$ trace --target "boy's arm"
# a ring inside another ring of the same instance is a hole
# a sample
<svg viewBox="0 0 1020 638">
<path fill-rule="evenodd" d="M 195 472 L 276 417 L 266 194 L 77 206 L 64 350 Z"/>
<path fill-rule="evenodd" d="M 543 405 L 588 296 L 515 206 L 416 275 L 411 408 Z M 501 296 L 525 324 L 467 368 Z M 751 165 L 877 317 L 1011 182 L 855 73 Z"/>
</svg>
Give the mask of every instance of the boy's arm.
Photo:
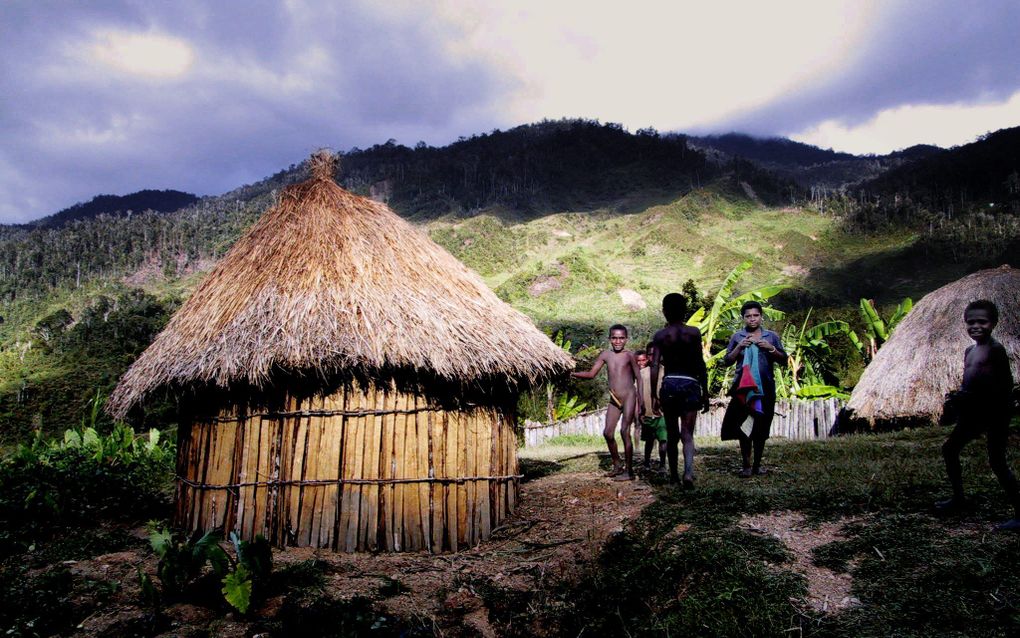
<svg viewBox="0 0 1020 638">
<path fill-rule="evenodd" d="M 595 377 L 601 369 L 605 363 L 605 351 L 603 351 L 596 360 L 590 370 L 585 372 L 571 372 L 571 376 L 574 378 L 587 379 L 591 379 Z"/>
<path fill-rule="evenodd" d="M 644 398 L 642 390 L 643 383 L 641 377 L 640 368 L 633 353 L 629 353 L 629 362 L 636 381 L 637 395 L 637 404 L 639 407 L 639 413 L 644 413 L 647 406 L 644 405 Z"/>
<path fill-rule="evenodd" d="M 993 370 L 995 387 L 1000 388 L 1008 395 L 1012 392 L 1014 381 L 1007 351 L 1001 343 L 997 343 L 992 352 L 993 360 Z"/>
<path fill-rule="evenodd" d="M 660 347 L 656 339 L 650 366 L 650 396 L 652 399 L 652 411 L 657 413 L 659 409 L 658 385 L 660 358 Z"/>
<path fill-rule="evenodd" d="M 704 354 L 700 347 L 698 348 L 697 363 L 697 375 L 701 385 L 702 393 L 702 412 L 704 413 L 708 411 L 709 401 L 707 373 L 707 366 L 704 358 Z"/>
</svg>

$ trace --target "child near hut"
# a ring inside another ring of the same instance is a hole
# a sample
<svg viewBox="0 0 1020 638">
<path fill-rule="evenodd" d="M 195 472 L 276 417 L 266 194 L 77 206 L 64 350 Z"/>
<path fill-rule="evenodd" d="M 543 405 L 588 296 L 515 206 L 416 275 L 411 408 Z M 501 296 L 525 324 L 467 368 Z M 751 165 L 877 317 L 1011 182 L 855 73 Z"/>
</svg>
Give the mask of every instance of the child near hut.
<svg viewBox="0 0 1020 638">
<path fill-rule="evenodd" d="M 574 378 L 593 379 L 603 366 L 607 366 L 610 399 L 607 408 L 604 435 L 612 460 L 613 469 L 606 475 L 620 481 L 633 480 L 633 447 L 630 434 L 630 428 L 638 411 L 644 412 L 641 379 L 637 361 L 633 353 L 625 349 L 628 338 L 628 332 L 625 326 L 618 324 L 611 326 L 609 333 L 610 348 L 600 354 L 589 371 L 570 373 Z M 625 469 L 621 463 L 615 436 L 617 423 L 621 421 L 621 433 L 624 443 Z"/>
<path fill-rule="evenodd" d="M 969 303 L 964 312 L 964 322 L 969 335 L 975 343 L 965 350 L 962 386 L 960 390 L 948 394 L 943 418 L 944 422 L 957 422 L 942 448 L 947 472 L 953 492 L 952 498 L 935 503 L 936 512 L 942 514 L 955 513 L 965 508 L 967 503 L 964 495 L 960 454 L 965 445 L 985 433 L 989 463 L 1013 508 L 1013 518 L 998 526 L 999 530 L 1020 531 L 1020 487 L 1007 462 L 1008 433 L 1011 416 L 1013 379 L 1006 348 L 991 336 L 998 321 L 998 309 L 992 301 L 979 300 Z"/>
<path fill-rule="evenodd" d="M 640 416 L 640 438 L 645 442 L 644 449 L 643 469 L 646 473 L 651 471 L 651 458 L 653 446 L 657 440 L 660 471 L 664 472 L 666 467 L 666 451 L 667 433 L 664 418 L 661 411 L 654 409 L 651 390 L 651 378 L 650 357 L 654 347 L 654 343 L 649 343 L 645 350 L 637 351 L 636 356 L 640 370 L 645 411 Z M 661 390 L 661 379 L 658 386 Z"/>
</svg>

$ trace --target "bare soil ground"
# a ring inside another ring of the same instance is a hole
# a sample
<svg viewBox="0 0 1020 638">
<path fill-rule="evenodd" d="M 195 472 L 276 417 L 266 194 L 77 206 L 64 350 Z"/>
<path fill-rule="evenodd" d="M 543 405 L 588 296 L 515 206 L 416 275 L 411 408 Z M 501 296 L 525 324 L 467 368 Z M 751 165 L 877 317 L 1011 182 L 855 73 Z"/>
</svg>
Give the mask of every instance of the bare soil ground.
<svg viewBox="0 0 1020 638">
<path fill-rule="evenodd" d="M 814 610 L 825 613 L 836 613 L 861 602 L 851 595 L 852 578 L 849 573 L 838 573 L 812 563 L 812 553 L 815 548 L 843 538 L 840 531 L 851 519 L 808 525 L 801 513 L 789 511 L 743 516 L 738 526 L 756 533 L 771 535 L 781 541 L 794 556 L 793 569 L 807 578 L 808 591 L 807 602 Z"/>
<path fill-rule="evenodd" d="M 508 633 L 507 623 L 518 623 L 513 632 L 552 636 L 557 630 L 549 626 L 520 627 L 527 611 L 502 608 L 516 601 L 551 602 L 541 597 L 543 593 L 570 586 L 591 569 L 606 540 L 621 530 L 655 499 L 651 487 L 640 481 L 614 482 L 595 472 L 551 474 L 522 484 L 519 506 L 513 517 L 495 531 L 488 542 L 456 554 L 342 554 L 307 548 L 295 548 L 274 552 L 274 572 L 315 561 L 325 578 L 312 592 L 282 592 L 268 599 L 246 617 L 233 616 L 194 600 L 169 606 L 164 613 L 160 636 L 251 636 L 294 607 L 293 597 L 319 596 L 338 604 L 357 599 L 371 601 L 372 613 L 387 627 L 412 626 L 426 633 L 447 636 L 494 636 Z M 77 636 L 116 636 L 142 633 L 149 612 L 141 607 L 138 568 L 155 578 L 156 561 L 151 552 L 141 549 L 102 556 L 70 565 L 73 573 L 88 579 L 116 584 L 116 592 L 108 604 L 81 623 Z"/>
</svg>

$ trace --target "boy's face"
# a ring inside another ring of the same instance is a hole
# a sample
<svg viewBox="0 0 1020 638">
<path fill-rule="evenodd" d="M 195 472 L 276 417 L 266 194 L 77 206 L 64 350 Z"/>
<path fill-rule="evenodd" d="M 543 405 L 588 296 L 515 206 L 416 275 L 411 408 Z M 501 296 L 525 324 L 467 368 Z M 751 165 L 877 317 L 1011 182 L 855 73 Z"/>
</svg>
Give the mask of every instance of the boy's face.
<svg viewBox="0 0 1020 638">
<path fill-rule="evenodd" d="M 750 330 L 754 330 L 760 327 L 762 316 L 760 311 L 756 308 L 749 308 L 743 315 L 746 327 Z"/>
<path fill-rule="evenodd" d="M 617 329 L 611 331 L 609 340 L 613 351 L 616 352 L 620 352 L 624 349 L 628 339 L 627 332 L 623 330 Z"/>
<path fill-rule="evenodd" d="M 640 368 L 644 368 L 648 366 L 648 358 L 647 354 L 639 354 L 635 357 Z"/>
<path fill-rule="evenodd" d="M 983 309 L 972 309 L 965 312 L 964 320 L 970 337 L 977 342 L 983 342 L 990 338 L 992 331 L 996 325 L 991 319 L 987 310 Z"/>
</svg>

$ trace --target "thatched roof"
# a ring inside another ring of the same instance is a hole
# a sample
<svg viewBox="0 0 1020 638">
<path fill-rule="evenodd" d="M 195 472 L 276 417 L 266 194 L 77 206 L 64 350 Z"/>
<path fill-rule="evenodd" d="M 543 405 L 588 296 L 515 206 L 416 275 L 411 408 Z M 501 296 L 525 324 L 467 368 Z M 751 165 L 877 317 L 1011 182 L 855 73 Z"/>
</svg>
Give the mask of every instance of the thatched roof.
<svg viewBox="0 0 1020 638">
<path fill-rule="evenodd" d="M 870 421 L 907 418 L 936 419 L 941 415 L 944 396 L 948 391 L 959 388 L 962 378 L 964 350 L 974 342 L 967 335 L 963 322 L 964 309 L 969 302 L 979 299 L 989 299 L 999 307 L 1000 319 L 992 336 L 1003 344 L 1010 355 L 1014 378 L 1020 380 L 1020 270 L 1003 265 L 999 268 L 976 272 L 926 295 L 897 326 L 889 340 L 882 346 L 854 389 L 848 404 L 856 416 Z"/>
<path fill-rule="evenodd" d="M 122 377 L 107 406 L 118 417 L 159 388 L 263 386 L 278 372 L 302 374 L 323 379 L 350 371 L 406 370 L 465 384 L 485 384 L 501 378 L 512 386 L 563 373 L 573 367 L 572 359 L 523 315 L 498 298 L 476 274 L 385 205 L 347 192 L 332 180 L 337 158 L 321 151 L 311 157 L 311 179 L 285 188 L 275 206 L 265 213 L 216 265 L 150 346 Z"/>
</svg>

